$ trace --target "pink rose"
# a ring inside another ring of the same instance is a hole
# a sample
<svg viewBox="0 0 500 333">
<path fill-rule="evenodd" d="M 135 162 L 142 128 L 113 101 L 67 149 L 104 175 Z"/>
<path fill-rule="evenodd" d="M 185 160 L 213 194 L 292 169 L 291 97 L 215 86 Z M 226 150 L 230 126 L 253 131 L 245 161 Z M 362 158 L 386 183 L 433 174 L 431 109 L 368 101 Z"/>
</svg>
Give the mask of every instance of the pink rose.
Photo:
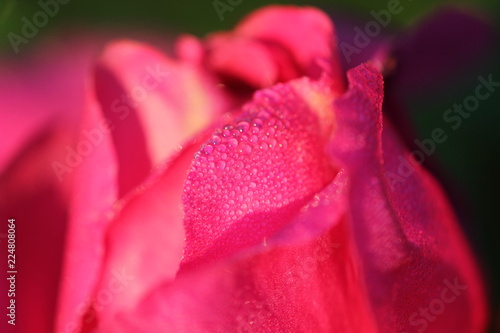
<svg viewBox="0 0 500 333">
<path fill-rule="evenodd" d="M 59 228 L 49 245 L 52 254 L 61 256 L 60 235 L 66 231 L 62 276 L 58 279 L 60 259 L 48 259 L 49 267 L 41 263 L 35 270 L 51 269 L 50 273 L 41 273 L 51 289 L 40 293 L 41 297 L 58 294 L 57 314 L 37 310 L 33 324 L 21 324 L 26 332 L 47 330 L 55 317 L 55 332 L 243 332 L 483 332 L 487 322 L 484 292 L 478 270 L 448 201 L 436 180 L 413 159 L 389 120 L 383 115 L 385 54 L 344 72 L 341 64 L 332 23 L 325 14 L 313 8 L 270 6 L 252 13 L 231 32 L 213 34 L 203 41 L 185 35 L 176 42 L 176 57 L 170 57 L 145 44 L 124 40 L 107 44 L 93 67 L 84 62 L 80 68 L 91 69 L 91 75 L 74 75 L 86 84 L 67 91 L 78 91 L 82 102 L 60 106 L 66 109 L 83 105 L 81 121 L 76 110 L 68 123 L 80 122 L 78 138 L 39 148 L 42 153 L 29 155 L 33 167 L 50 165 L 51 177 L 40 176 L 48 187 L 40 191 L 29 185 L 31 168 L 3 171 L 11 179 L 2 196 L 13 190 L 19 196 L 8 201 L 2 211 L 17 213 L 33 201 L 45 206 L 46 213 L 16 215 L 19 238 L 34 231 L 25 226 L 42 220 L 49 223 L 36 226 Z M 402 176 L 399 172 L 402 163 L 412 171 Z"/>
</svg>

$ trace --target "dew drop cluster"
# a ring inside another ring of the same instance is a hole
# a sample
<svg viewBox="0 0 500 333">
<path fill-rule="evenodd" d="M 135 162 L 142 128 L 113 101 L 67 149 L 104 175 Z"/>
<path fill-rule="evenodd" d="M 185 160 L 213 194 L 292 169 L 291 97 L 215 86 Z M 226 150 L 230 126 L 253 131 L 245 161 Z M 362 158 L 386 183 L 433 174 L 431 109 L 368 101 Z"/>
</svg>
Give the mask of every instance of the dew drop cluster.
<svg viewBox="0 0 500 333">
<path fill-rule="evenodd" d="M 331 168 L 324 154 L 324 144 L 319 133 L 317 119 L 291 88 L 285 85 L 279 85 L 273 88 L 257 92 L 252 102 L 244 106 L 242 118 L 217 130 L 195 155 L 194 161 L 185 186 L 184 203 L 188 230 L 187 239 L 195 248 L 211 246 L 214 251 L 223 252 L 234 247 L 251 244 L 276 231 L 291 217 L 310 196 L 322 188 L 332 176 Z"/>
</svg>

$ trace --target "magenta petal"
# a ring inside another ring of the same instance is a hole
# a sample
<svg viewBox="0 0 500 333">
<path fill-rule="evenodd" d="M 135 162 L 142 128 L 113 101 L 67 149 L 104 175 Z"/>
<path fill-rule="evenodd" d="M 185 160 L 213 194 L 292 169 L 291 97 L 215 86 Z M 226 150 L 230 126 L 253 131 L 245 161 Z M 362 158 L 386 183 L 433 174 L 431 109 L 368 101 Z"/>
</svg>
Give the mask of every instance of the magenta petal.
<svg viewBox="0 0 500 333">
<path fill-rule="evenodd" d="M 99 283 L 92 298 L 91 309 L 97 313 L 96 323 L 103 326 L 109 321 L 113 322 L 116 313 L 130 310 L 139 305 L 139 300 L 145 297 L 148 292 L 164 281 L 169 281 L 173 280 L 178 270 L 183 252 L 185 235 L 183 226 L 182 197 L 184 182 L 195 151 L 199 148 L 199 144 L 194 143 L 184 150 L 165 167 L 151 177 L 137 193 L 133 194 L 131 198 L 120 204 L 121 208 L 109 226 L 106 239 L 106 254 Z M 113 296 L 111 300 L 105 302 L 101 299 L 103 291 L 111 289 Z M 93 326 L 93 316 L 90 310 L 86 317 L 87 325 Z"/>
<path fill-rule="evenodd" d="M 346 249 L 334 248 L 335 240 L 332 234 L 342 234 L 342 229 L 334 229 L 332 233 L 301 245 L 276 248 L 247 259 L 228 264 L 218 264 L 181 278 L 174 283 L 161 286 L 134 311 L 134 316 L 123 314 L 117 318 L 114 325 L 105 326 L 100 332 L 167 332 L 167 329 L 177 332 L 290 332 L 338 332 L 355 333 L 360 332 L 373 333 L 377 332 L 369 311 L 363 289 L 359 287 L 359 273 L 356 269 L 353 253 Z"/>
<path fill-rule="evenodd" d="M 274 5 L 263 8 L 252 13 L 230 33 L 217 33 L 207 39 L 207 61 L 208 67 L 220 74 L 238 79 L 254 87 L 260 88 L 270 86 L 279 82 L 285 82 L 298 77 L 307 76 L 314 79 L 319 79 L 324 70 L 329 73 L 336 91 L 341 91 L 343 87 L 343 74 L 335 46 L 335 33 L 330 19 L 322 11 L 309 7 L 281 6 Z"/>
<path fill-rule="evenodd" d="M 211 69 L 225 76 L 241 78 L 245 80 L 245 82 L 253 87 L 261 88 L 270 86 L 277 82 L 280 78 L 279 68 L 270 49 L 261 42 L 251 39 L 223 34 L 217 34 L 209 39 L 208 43 L 213 50 L 207 64 Z M 248 59 L 252 59 L 250 67 Z M 297 71 L 292 74 L 297 77 Z"/>
<path fill-rule="evenodd" d="M 314 82 L 302 79 L 257 92 L 252 102 L 243 107 L 243 115 L 234 123 L 216 131 L 212 137 L 196 155 L 186 183 L 184 204 L 186 214 L 185 219 L 187 243 L 183 263 L 185 267 L 202 263 L 226 256 L 245 247 L 259 243 L 279 230 L 295 215 L 309 198 L 331 181 L 335 173 L 324 153 L 325 145 L 333 125 L 331 102 L 333 95 L 324 82 Z"/>
<path fill-rule="evenodd" d="M 104 115 L 113 123 L 113 138 L 119 164 L 119 185 L 121 197 L 138 185 L 146 178 L 152 168 L 175 154 L 183 143 L 200 130 L 211 123 L 212 119 L 226 108 L 224 98 L 213 81 L 196 66 L 171 59 L 149 46 L 130 41 L 118 41 L 107 46 L 96 69 L 96 86 L 97 96 L 102 106 Z"/>
<path fill-rule="evenodd" d="M 348 92 L 334 103 L 339 126 L 331 146 L 334 158 L 344 167 L 351 180 L 350 201 L 351 220 L 369 295 L 380 330 L 384 332 L 399 332 L 425 328 L 427 332 L 483 332 L 485 321 L 484 295 L 475 265 L 452 212 L 441 190 L 433 178 L 419 166 L 411 164 L 408 152 L 403 147 L 387 122 L 383 123 L 381 108 L 383 93 L 382 77 L 378 71 L 367 65 L 362 65 L 348 72 L 350 86 Z M 434 314 L 431 319 L 425 318 L 420 309 L 430 309 Z M 452 302 L 449 294 L 442 296 L 446 288 L 455 293 Z M 459 285 L 460 290 L 453 289 L 450 285 Z"/>
<path fill-rule="evenodd" d="M 332 182 L 307 203 L 290 224 L 295 232 L 285 232 L 253 247 L 250 251 L 179 275 L 175 281 L 167 281 L 153 290 L 134 309 L 117 314 L 116 319 L 100 326 L 98 332 L 243 332 L 373 332 L 377 332 L 371 313 L 370 306 L 363 287 L 363 277 L 358 268 L 356 252 L 352 245 L 352 234 L 345 218 L 346 189 L 347 181 L 345 174 L 339 173 Z"/>
<path fill-rule="evenodd" d="M 317 60 L 325 60 L 331 63 L 333 78 L 341 74 L 340 65 L 334 50 L 335 38 L 332 23 L 328 16 L 319 10 L 311 7 L 269 6 L 254 12 L 235 28 L 236 34 L 257 39 L 263 42 L 278 45 L 289 51 L 295 62 L 304 74 L 312 78 L 319 78 L 324 68 L 318 66 Z"/>
<path fill-rule="evenodd" d="M 99 105 L 93 96 L 89 93 L 80 136 L 77 142 L 88 140 L 83 131 L 97 131 L 100 136 L 99 144 L 92 146 L 90 153 L 82 158 L 76 166 L 72 201 L 65 254 L 65 262 L 60 293 L 57 327 L 59 331 L 81 327 L 81 317 L 88 303 L 88 299 L 98 279 L 98 275 L 104 258 L 104 236 L 109 223 L 110 213 L 118 195 L 116 178 L 117 172 L 117 163 L 110 133 L 106 129 Z"/>
<path fill-rule="evenodd" d="M 0 246 L 5 259 L 1 266 L 3 272 L 7 272 L 7 218 L 16 218 L 16 261 L 18 274 L 16 280 L 16 326 L 10 325 L 5 319 L 0 325 L 0 332 L 52 332 L 54 328 L 54 318 L 57 313 L 57 301 L 67 226 L 69 193 L 71 189 L 71 171 L 60 173 L 53 167 L 56 162 L 62 165 L 67 163 L 67 149 L 75 140 L 74 130 L 81 115 L 84 104 L 84 79 L 90 67 L 92 55 L 97 47 L 95 39 L 88 44 L 84 36 L 73 36 L 71 40 L 64 38 L 50 41 L 49 46 L 41 42 L 42 47 L 35 47 L 30 54 L 16 58 L 0 60 L 0 132 L 4 134 L 0 144 L 0 216 L 4 223 L 0 229 Z M 9 290 L 4 276 L 0 285 L 3 291 Z M 1 296 L 2 303 L 7 300 L 7 292 Z"/>
<path fill-rule="evenodd" d="M 84 101 L 84 80 L 90 67 L 93 53 L 97 47 L 95 42 L 88 43 L 85 38 L 73 38 L 70 42 L 67 38 L 59 42 L 54 42 L 50 47 L 50 55 L 47 48 L 36 48 L 33 56 L 15 60 L 0 58 L 0 133 L 9 133 L 2 138 L 0 146 L 0 172 L 4 171 L 12 159 L 41 132 L 45 131 L 49 126 L 64 128 L 67 134 L 73 130 L 82 112 Z M 65 145 L 61 144 L 62 150 Z"/>
</svg>

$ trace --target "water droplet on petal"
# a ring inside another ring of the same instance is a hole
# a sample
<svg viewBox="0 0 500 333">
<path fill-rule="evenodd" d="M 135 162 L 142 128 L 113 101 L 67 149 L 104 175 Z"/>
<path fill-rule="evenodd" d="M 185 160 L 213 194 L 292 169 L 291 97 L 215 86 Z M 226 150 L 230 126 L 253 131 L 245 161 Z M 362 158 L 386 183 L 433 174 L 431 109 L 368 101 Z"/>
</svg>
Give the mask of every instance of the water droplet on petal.
<svg viewBox="0 0 500 333">
<path fill-rule="evenodd" d="M 231 149 L 235 149 L 238 145 L 238 141 L 235 139 L 233 138 L 228 140 L 228 147 Z"/>
<path fill-rule="evenodd" d="M 209 155 L 212 154 L 212 153 L 214 149 L 215 148 L 211 145 L 206 145 L 203 149 L 204 152 Z"/>
<path fill-rule="evenodd" d="M 263 119 L 268 119 L 270 116 L 269 112 L 268 112 L 264 110 L 262 111 L 260 111 L 257 115 L 258 118 Z"/>
<path fill-rule="evenodd" d="M 225 168 L 226 164 L 226 162 L 222 161 L 218 161 L 216 165 L 216 168 L 220 170 L 223 170 Z"/>
<path fill-rule="evenodd" d="M 250 146 L 246 144 L 242 144 L 240 148 L 240 151 L 244 154 L 249 154 L 251 152 L 251 148 Z"/>
<path fill-rule="evenodd" d="M 243 121 L 239 123 L 238 122 L 237 129 L 241 132 L 245 132 L 249 129 L 250 125 L 249 126 L 248 122 Z"/>
<path fill-rule="evenodd" d="M 211 139 L 211 144 L 212 142 L 215 146 L 216 145 L 220 144 L 222 140 L 220 136 L 218 135 L 213 135 Z"/>
</svg>

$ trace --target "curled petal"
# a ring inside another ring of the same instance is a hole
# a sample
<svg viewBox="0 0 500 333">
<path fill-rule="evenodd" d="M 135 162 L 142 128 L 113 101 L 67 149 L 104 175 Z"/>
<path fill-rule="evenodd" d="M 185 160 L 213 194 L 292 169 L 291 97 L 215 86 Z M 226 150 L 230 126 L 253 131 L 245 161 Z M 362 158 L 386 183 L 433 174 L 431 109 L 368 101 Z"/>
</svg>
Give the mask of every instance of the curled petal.
<svg viewBox="0 0 500 333">
<path fill-rule="evenodd" d="M 151 47 L 133 41 L 118 41 L 107 46 L 96 69 L 96 86 L 97 96 L 104 114 L 116 127 L 113 131 L 113 140 L 119 163 L 120 198 L 144 180 L 152 168 L 174 154 L 182 144 L 197 132 L 209 124 L 216 115 L 225 110 L 225 101 L 221 93 L 207 75 L 202 73 L 197 67 L 183 62 L 170 59 Z"/>
<path fill-rule="evenodd" d="M 332 156 L 345 168 L 351 180 L 350 201 L 350 216 L 370 299 L 373 305 L 380 330 L 386 332 L 410 331 L 417 326 L 431 332 L 441 332 L 450 329 L 455 332 L 483 332 L 485 320 L 484 295 L 475 265 L 452 212 L 441 190 L 433 178 L 419 166 L 412 164 L 409 154 L 400 143 L 389 123 L 383 121 L 381 111 L 383 85 L 380 73 L 369 65 L 360 65 L 348 73 L 350 85 L 348 92 L 334 103 L 339 126 L 331 146 Z M 437 315 L 423 320 L 421 310 L 430 308 Z M 451 303 L 450 298 L 442 300 L 445 289 L 458 293 Z M 441 310 L 434 306 L 445 303 L 446 307 Z M 409 166 L 408 173 L 400 172 Z"/>
<path fill-rule="evenodd" d="M 271 236 L 287 224 L 307 200 L 332 180 L 335 173 L 325 154 L 325 146 L 334 123 L 331 106 L 332 92 L 325 82 L 302 79 L 257 92 L 252 102 L 244 106 L 242 115 L 237 121 L 218 130 L 196 155 L 186 183 L 184 204 L 186 214 L 185 219 L 187 243 L 183 262 L 184 268 L 227 256 L 245 247 L 259 243 L 265 238 Z"/>
<path fill-rule="evenodd" d="M 330 19 L 322 12 L 316 9 L 308 7 L 280 6 L 268 6 L 251 14 L 230 33 L 217 33 L 207 39 L 208 59 L 208 64 L 213 70 L 238 79 L 254 87 L 260 88 L 271 86 L 278 82 L 284 82 L 304 75 L 314 79 L 319 79 L 324 71 L 329 72 L 335 90 L 341 91 L 343 87 L 343 76 L 339 59 L 335 49 L 336 44 L 334 30 Z M 248 63 L 250 54 L 255 61 Z M 257 78 L 256 73 L 262 75 Z"/>
<path fill-rule="evenodd" d="M 326 60 L 331 63 L 333 77 L 341 74 L 334 49 L 335 43 L 335 37 L 332 23 L 326 14 L 312 7 L 274 6 L 268 6 L 253 13 L 236 27 L 235 32 L 238 35 L 255 38 L 264 42 L 281 46 L 288 51 L 301 72 L 311 78 L 319 78 L 324 69 L 318 66 L 317 59 Z"/>
</svg>

